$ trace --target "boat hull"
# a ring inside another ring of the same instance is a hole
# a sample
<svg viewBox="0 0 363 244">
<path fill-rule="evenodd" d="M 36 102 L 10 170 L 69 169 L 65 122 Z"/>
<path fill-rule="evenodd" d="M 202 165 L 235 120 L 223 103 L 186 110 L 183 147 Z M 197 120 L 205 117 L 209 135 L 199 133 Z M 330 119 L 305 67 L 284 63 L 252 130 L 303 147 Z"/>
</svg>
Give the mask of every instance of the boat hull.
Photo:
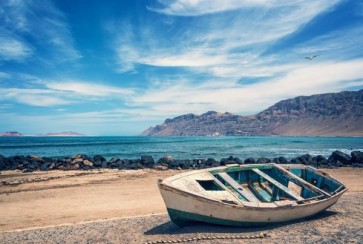
<svg viewBox="0 0 363 244">
<path fill-rule="evenodd" d="M 296 206 L 291 205 L 278 207 L 258 207 L 240 206 L 221 202 L 209 199 L 173 188 L 159 183 L 159 188 L 166 205 L 171 220 L 179 226 L 184 226 L 196 221 L 214 224 L 232 226 L 260 226 L 305 218 L 317 214 L 335 204 L 345 191 L 342 191 L 329 198 L 318 201 L 303 204 Z"/>
</svg>

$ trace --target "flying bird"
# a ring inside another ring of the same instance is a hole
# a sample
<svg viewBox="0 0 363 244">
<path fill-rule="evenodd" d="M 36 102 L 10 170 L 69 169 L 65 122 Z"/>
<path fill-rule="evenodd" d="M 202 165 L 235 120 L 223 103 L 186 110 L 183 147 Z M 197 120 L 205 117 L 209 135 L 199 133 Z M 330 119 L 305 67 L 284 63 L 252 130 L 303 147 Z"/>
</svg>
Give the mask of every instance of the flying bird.
<svg viewBox="0 0 363 244">
<path fill-rule="evenodd" d="M 315 56 L 305 57 L 305 59 L 311 60 L 319 56 L 320 55 L 313 55 Z"/>
</svg>

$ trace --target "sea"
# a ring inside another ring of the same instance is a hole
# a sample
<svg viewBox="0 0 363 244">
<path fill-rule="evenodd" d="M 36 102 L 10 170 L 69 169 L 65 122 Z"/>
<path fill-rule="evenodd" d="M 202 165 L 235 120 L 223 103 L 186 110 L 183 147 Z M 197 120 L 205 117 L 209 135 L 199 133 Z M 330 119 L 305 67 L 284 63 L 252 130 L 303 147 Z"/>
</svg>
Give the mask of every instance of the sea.
<svg viewBox="0 0 363 244">
<path fill-rule="evenodd" d="M 143 155 L 150 155 L 156 160 L 166 155 L 170 155 L 176 159 L 202 159 L 213 158 L 217 160 L 231 156 L 238 157 L 242 159 L 250 157 L 266 157 L 271 158 L 283 156 L 289 159 L 308 153 L 312 155 L 321 155 L 328 157 L 333 151 L 338 150 L 347 153 L 356 150 L 363 151 L 363 137 L 262 137 L 150 137 L 128 136 L 105 136 L 93 137 L 83 136 L 81 137 L 0 137 L 0 154 L 5 156 L 26 155 L 34 155 L 51 157 L 56 158 L 71 156 L 78 154 L 85 154 L 91 156 L 98 155 L 102 155 L 107 159 L 114 157 L 118 157 L 122 159 L 136 159 Z"/>
</svg>

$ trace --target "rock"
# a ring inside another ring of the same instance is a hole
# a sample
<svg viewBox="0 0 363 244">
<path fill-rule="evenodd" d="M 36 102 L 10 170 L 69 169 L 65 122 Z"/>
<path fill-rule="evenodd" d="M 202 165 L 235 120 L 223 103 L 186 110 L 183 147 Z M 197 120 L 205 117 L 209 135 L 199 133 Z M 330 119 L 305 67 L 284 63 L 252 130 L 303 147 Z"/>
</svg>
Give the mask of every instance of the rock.
<svg viewBox="0 0 363 244">
<path fill-rule="evenodd" d="M 302 163 L 299 158 L 294 158 L 290 160 L 291 164 L 302 164 Z"/>
<path fill-rule="evenodd" d="M 0 155 L 0 170 L 4 170 L 7 163 L 7 158 L 2 155 Z"/>
<path fill-rule="evenodd" d="M 191 167 L 199 169 L 200 168 L 205 168 L 207 167 L 206 162 L 206 160 L 204 159 L 193 159 L 191 165 Z"/>
<path fill-rule="evenodd" d="M 190 160 L 175 160 L 168 166 L 173 169 L 180 167 L 182 169 L 189 169 L 191 167 L 192 163 Z"/>
<path fill-rule="evenodd" d="M 93 163 L 92 162 L 88 160 L 84 160 L 83 163 L 84 165 L 89 167 L 93 167 Z"/>
<path fill-rule="evenodd" d="M 101 155 L 95 155 L 93 158 L 94 163 L 96 161 L 98 161 L 103 162 L 107 160 Z"/>
<path fill-rule="evenodd" d="M 257 161 L 253 158 L 248 158 L 244 160 L 244 164 L 255 164 L 256 162 Z"/>
<path fill-rule="evenodd" d="M 280 157 L 278 158 L 281 165 L 282 164 L 287 164 L 288 162 L 288 160 L 284 157 Z"/>
<path fill-rule="evenodd" d="M 227 164 L 228 160 L 227 158 L 222 158 L 220 161 L 220 165 L 224 166 L 225 165 Z"/>
<path fill-rule="evenodd" d="M 108 168 L 109 165 L 107 161 L 103 161 L 105 162 L 102 162 L 101 167 L 102 168 Z"/>
<path fill-rule="evenodd" d="M 259 158 L 256 162 L 257 164 L 261 164 L 270 163 L 271 161 L 271 160 L 265 157 L 263 157 Z"/>
<path fill-rule="evenodd" d="M 227 158 L 223 158 L 220 160 L 220 164 L 222 165 L 235 164 L 243 164 L 243 161 L 240 159 L 236 157 L 231 156 Z"/>
<path fill-rule="evenodd" d="M 107 167 L 115 169 L 115 168 L 122 169 L 122 160 L 120 158 L 116 157 L 112 158 L 111 159 L 107 164 L 106 162 L 106 167 Z M 99 161 L 95 161 L 96 164 L 96 162 L 102 166 L 103 162 Z M 121 164 L 121 168 L 120 166 Z"/>
<path fill-rule="evenodd" d="M 165 156 L 161 158 L 157 161 L 157 164 L 170 164 L 173 160 L 172 156 L 168 155 Z"/>
<path fill-rule="evenodd" d="M 83 159 L 81 158 L 77 158 L 73 159 L 70 163 L 71 165 L 78 164 L 83 162 Z"/>
<path fill-rule="evenodd" d="M 363 152 L 359 151 L 352 151 L 351 154 L 352 162 L 356 163 L 357 164 L 363 164 Z"/>
<path fill-rule="evenodd" d="M 44 162 L 44 163 L 40 165 L 39 169 L 43 171 L 45 171 L 49 170 L 49 164 Z"/>
<path fill-rule="evenodd" d="M 313 160 L 313 165 L 319 167 L 324 166 L 322 167 L 328 166 L 328 162 L 329 162 L 324 156 L 320 155 L 319 155 L 315 157 L 313 157 L 312 162 Z"/>
<path fill-rule="evenodd" d="M 148 168 L 152 168 L 152 167 L 155 163 L 155 162 L 152 156 L 144 155 L 145 156 L 141 156 L 141 164 L 146 167 Z"/>
<path fill-rule="evenodd" d="M 309 154 L 305 154 L 299 157 L 298 158 L 301 163 L 305 165 L 312 165 L 313 161 L 313 157 Z"/>
<path fill-rule="evenodd" d="M 348 155 L 340 151 L 337 150 L 333 152 L 331 156 L 331 159 L 336 162 L 339 163 L 339 162 L 343 164 L 344 165 L 351 165 L 352 163 L 352 158 Z"/>
<path fill-rule="evenodd" d="M 141 160 L 139 159 L 135 159 L 137 160 L 125 160 L 125 161 L 126 163 L 127 161 L 127 165 L 125 162 L 125 164 L 126 169 L 142 169 L 143 167 L 141 163 Z M 124 160 L 121 160 L 123 161 L 124 161 Z"/>
<path fill-rule="evenodd" d="M 279 158 L 274 158 L 272 161 L 273 163 L 280 164 Z"/>
<path fill-rule="evenodd" d="M 54 162 L 49 165 L 49 170 L 55 169 L 56 165 Z"/>
<path fill-rule="evenodd" d="M 206 165 L 209 167 L 215 167 L 220 165 L 218 161 L 217 161 L 213 158 L 208 158 L 206 161 Z"/>
</svg>

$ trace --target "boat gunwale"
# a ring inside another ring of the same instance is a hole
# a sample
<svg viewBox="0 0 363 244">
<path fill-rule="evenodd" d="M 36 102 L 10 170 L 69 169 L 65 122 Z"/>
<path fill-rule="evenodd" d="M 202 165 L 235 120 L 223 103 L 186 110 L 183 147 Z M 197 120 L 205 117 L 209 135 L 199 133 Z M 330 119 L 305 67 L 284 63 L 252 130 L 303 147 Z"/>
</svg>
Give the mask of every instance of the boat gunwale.
<svg viewBox="0 0 363 244">
<path fill-rule="evenodd" d="M 249 202 L 245 204 L 241 201 L 236 204 L 227 203 L 220 200 L 215 199 L 205 196 L 186 190 L 182 190 L 167 183 L 170 183 L 176 180 L 196 174 L 199 174 L 203 172 L 207 172 L 211 174 L 211 171 L 221 170 L 221 172 L 228 172 L 223 170 L 233 167 L 237 166 L 241 169 L 245 168 L 248 170 L 249 167 L 256 167 L 257 164 L 250 164 L 242 165 L 234 164 L 230 165 L 217 167 L 210 169 L 204 169 L 188 172 L 186 172 L 169 177 L 163 180 L 159 180 L 158 183 L 159 189 L 169 190 L 172 191 L 176 191 L 183 195 L 188 195 L 197 199 L 205 201 L 209 201 L 225 206 L 236 208 L 263 209 L 278 209 L 296 207 L 303 207 L 309 205 L 318 204 L 333 198 L 339 197 L 349 189 L 342 183 L 332 177 L 327 173 L 318 169 L 308 166 L 301 164 L 282 164 L 280 165 L 286 169 L 305 169 L 309 167 L 315 171 L 319 171 L 323 176 L 334 180 L 341 185 L 338 189 L 332 192 L 330 196 L 326 196 L 321 199 L 317 199 L 317 197 L 305 199 L 300 201 L 294 200 L 289 201 L 293 204 L 281 205 L 277 205 L 274 200 L 270 206 L 255 206 L 259 203 L 254 204 L 254 203 Z M 271 163 L 267 164 L 258 164 L 260 167 L 269 166 L 273 167 L 274 164 Z"/>
<path fill-rule="evenodd" d="M 255 206 L 251 204 L 245 205 L 243 203 L 239 204 L 233 204 L 225 202 L 204 196 L 202 196 L 192 192 L 179 189 L 169 185 L 164 184 L 163 181 L 159 181 L 158 184 L 160 190 L 170 191 L 173 192 L 178 192 L 175 194 L 183 195 L 186 197 L 194 198 L 200 201 L 209 202 L 215 203 L 215 204 L 236 209 L 240 209 L 263 210 L 280 209 L 291 208 L 299 208 L 308 206 L 317 205 L 326 201 L 330 200 L 334 198 L 341 198 L 339 197 L 349 189 L 345 188 L 339 192 L 329 197 L 324 198 L 320 200 L 318 199 L 311 200 L 307 199 L 304 201 L 289 201 L 297 204 L 279 205 L 275 204 L 270 206 Z M 274 201 L 270 203 L 275 203 Z"/>
</svg>

